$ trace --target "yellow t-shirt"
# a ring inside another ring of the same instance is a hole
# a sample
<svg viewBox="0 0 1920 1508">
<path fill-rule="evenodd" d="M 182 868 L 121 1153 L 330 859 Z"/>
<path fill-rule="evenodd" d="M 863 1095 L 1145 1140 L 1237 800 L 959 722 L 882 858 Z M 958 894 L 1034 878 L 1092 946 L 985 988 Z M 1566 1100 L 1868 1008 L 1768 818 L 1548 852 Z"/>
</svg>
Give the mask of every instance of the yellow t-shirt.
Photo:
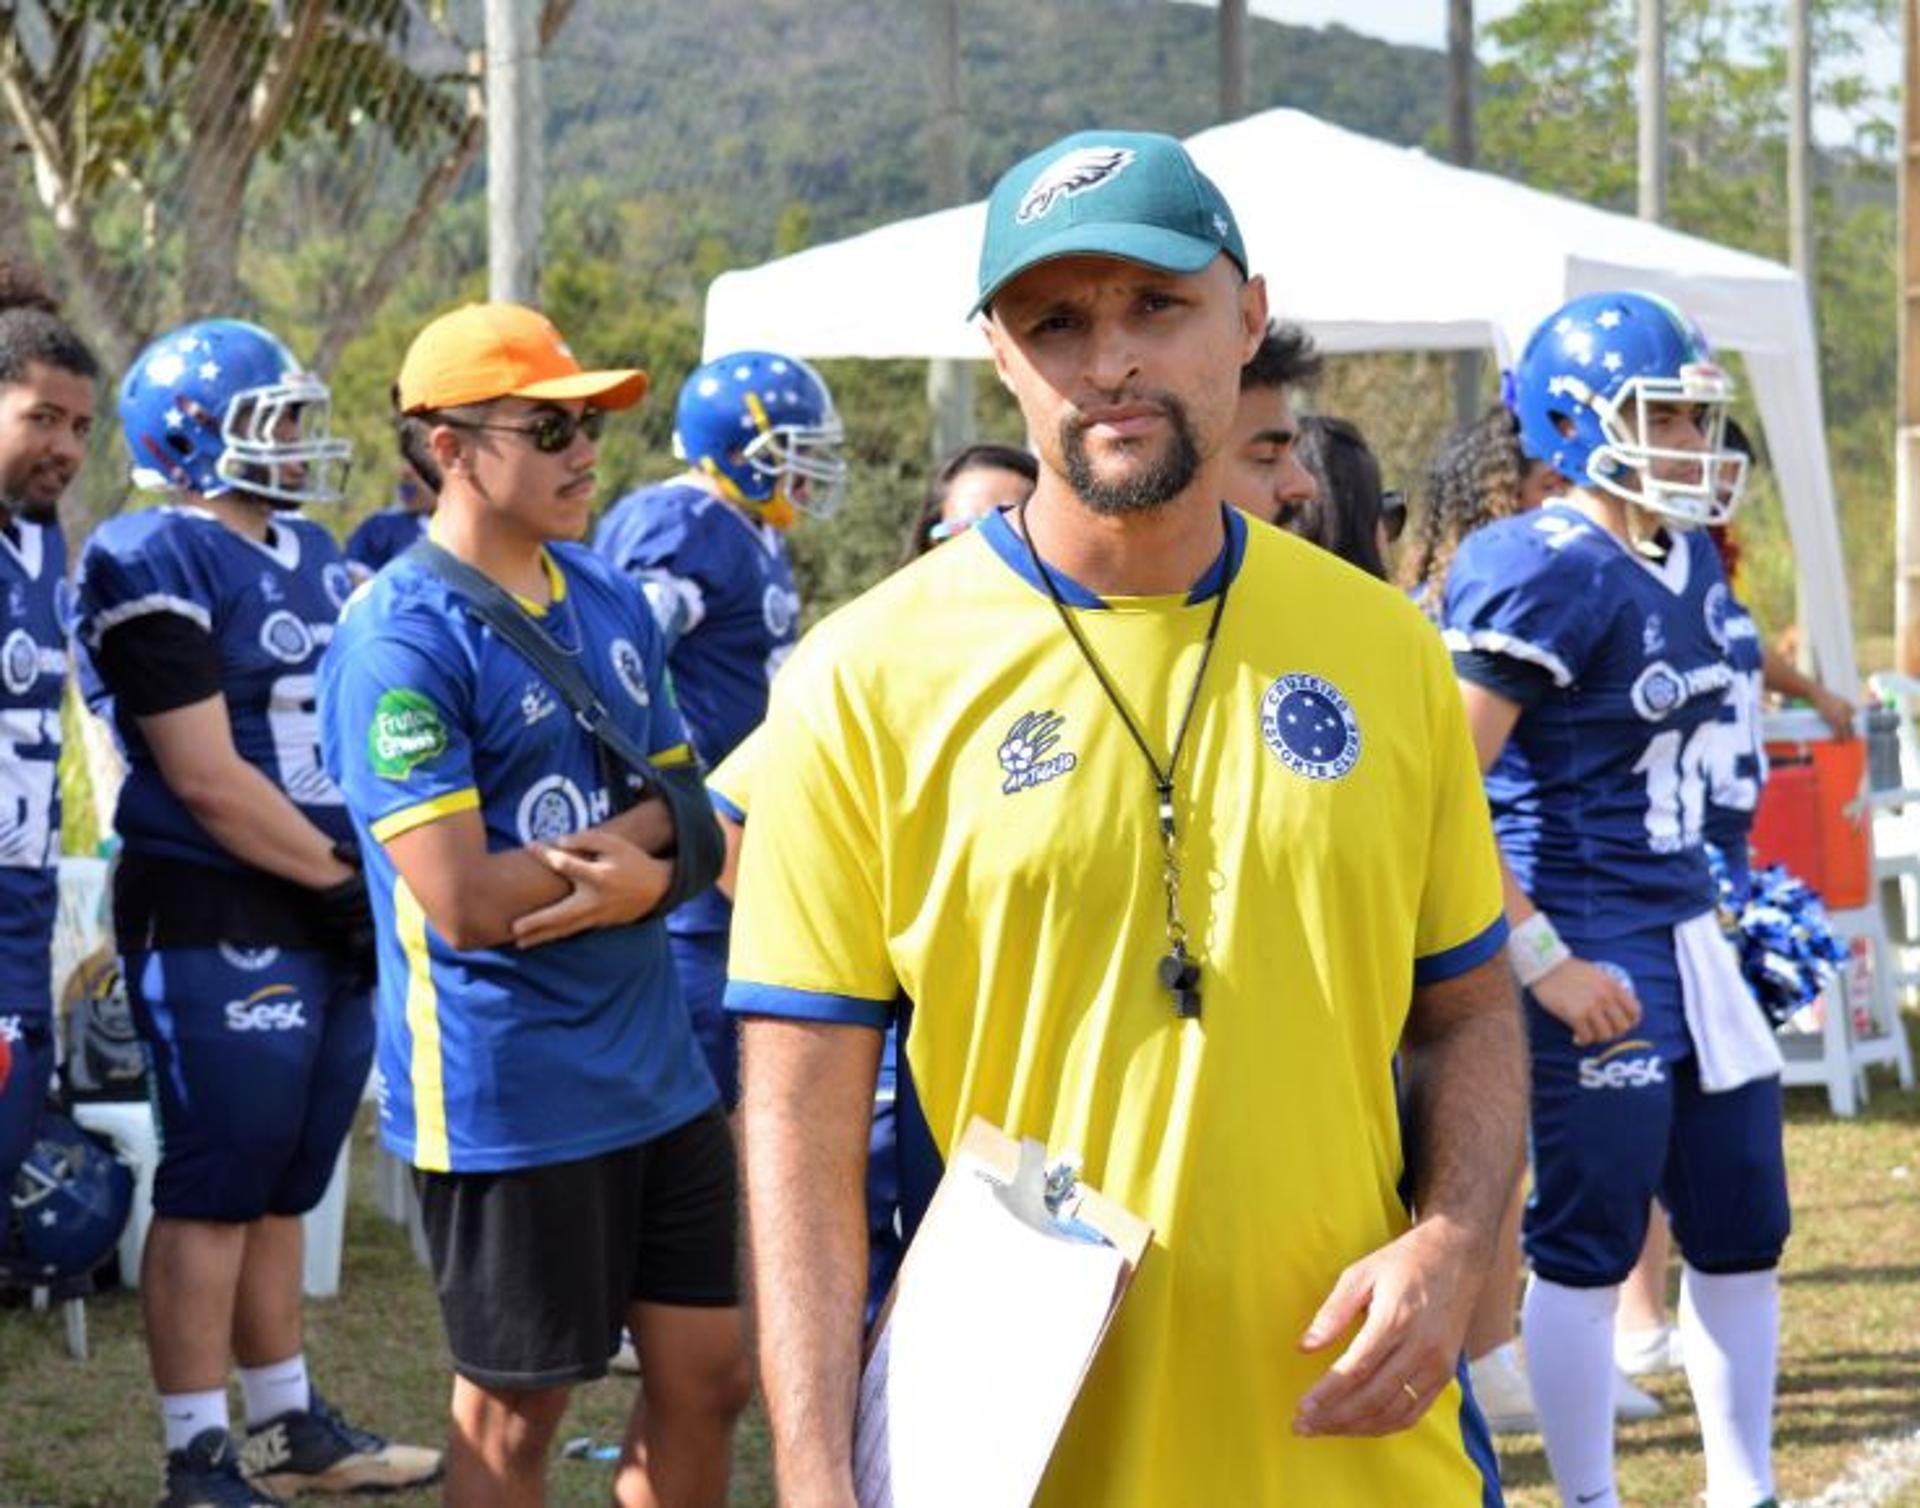
<svg viewBox="0 0 1920 1508">
<path fill-rule="evenodd" d="M 762 736 L 763 723 L 749 733 L 708 775 L 706 783 L 709 796 L 716 810 L 736 824 L 743 824 L 752 799 L 754 782 L 758 777 L 758 765 L 767 742 Z"/>
<path fill-rule="evenodd" d="M 1456 976 L 1498 954 L 1506 932 L 1486 802 L 1448 656 L 1430 625 L 1399 594 L 1300 541 L 1232 514 L 1229 550 L 1189 597 L 1103 601 L 1054 573 L 1081 628 L 1156 754 L 1167 758 L 1223 575 L 1231 593 L 1175 783 L 1185 922 L 1202 971 L 1203 1015 L 1180 1021 L 1155 972 L 1167 945 L 1156 800 L 1148 767 L 1033 576 L 1023 543 L 1000 515 L 883 583 L 815 629 L 783 671 L 760 741 L 780 756 L 760 764 L 732 942 L 730 1009 L 880 1026 L 901 994 L 916 1002 L 904 1048 L 934 1140 L 949 1150 L 973 1114 L 1081 1157 L 1087 1181 L 1152 1223 L 1155 1241 L 1065 1429 L 1041 1501 L 1077 1505 L 1467 1505 L 1487 1501 L 1493 1462 L 1470 1459 L 1452 1386 L 1415 1429 L 1381 1440 L 1298 1439 L 1289 1428 L 1298 1401 L 1340 1350 L 1303 1357 L 1297 1341 L 1344 1267 L 1407 1229 L 1392 1063 L 1415 984 Z"/>
</svg>

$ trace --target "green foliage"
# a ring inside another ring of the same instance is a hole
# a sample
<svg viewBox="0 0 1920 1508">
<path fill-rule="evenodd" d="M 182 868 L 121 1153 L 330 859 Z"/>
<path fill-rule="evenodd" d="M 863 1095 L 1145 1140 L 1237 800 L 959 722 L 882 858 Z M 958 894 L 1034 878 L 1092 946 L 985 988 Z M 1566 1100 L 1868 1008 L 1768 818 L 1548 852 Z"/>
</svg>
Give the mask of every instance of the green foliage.
<svg viewBox="0 0 1920 1508">
<path fill-rule="evenodd" d="M 655 379 L 647 404 L 610 427 L 600 463 L 605 500 L 672 473 L 671 410 L 678 384 L 698 360 L 705 289 L 717 274 L 929 208 L 924 9 L 880 0 L 626 0 L 576 9 L 549 53 L 544 301 L 585 361 L 645 366 Z M 1872 634 L 1890 621 L 1892 321 L 1894 223 L 1885 119 L 1857 64 L 1860 35 L 1891 20 L 1893 0 L 1817 0 L 1822 121 L 1846 120 L 1854 139 L 1822 152 L 1818 304 L 1829 431 L 1860 630 Z M 1101 120 L 1189 134 L 1213 118 L 1218 77 L 1214 19 L 1204 8 L 1133 0 L 970 0 L 962 13 L 969 194 L 981 193 L 998 170 L 1062 132 Z M 1479 128 L 1484 165 L 1535 185 L 1617 209 L 1632 208 L 1635 155 L 1632 0 L 1533 0 L 1487 29 Z M 1670 0 L 1671 219 L 1676 226 L 1778 258 L 1786 255 L 1784 67 L 1780 0 Z M 414 205 L 403 143 L 320 112 L 253 179 L 241 262 L 242 308 L 310 352 L 368 257 Z M 919 363 L 827 363 L 849 431 L 854 477 L 842 515 L 795 531 L 796 563 L 812 611 L 828 608 L 895 563 L 929 468 L 929 430 Z M 412 334 L 433 314 L 486 292 L 483 181 L 477 170 L 430 225 L 406 278 L 333 369 L 336 427 L 355 441 L 359 460 L 340 531 L 388 498 L 395 467 L 386 393 Z M 1434 52 L 1386 46 L 1336 27 L 1313 31 L 1253 21 L 1253 107 L 1286 103 L 1389 140 L 1436 143 L 1444 110 L 1444 60 Z M 1411 485 L 1451 419 L 1444 362 L 1414 356 L 1337 361 L 1318 406 L 1354 417 L 1375 437 L 1390 478 Z M 1792 574 L 1776 500 L 1763 478 L 1743 520 L 1748 591 L 1770 629 L 1792 618 Z M 982 437 L 1018 439 L 1019 418 L 983 365 L 977 397 Z M 103 243 L 137 260 L 141 225 L 124 213 L 98 222 Z M 150 132 L 154 107 L 144 82 L 114 103 Z M 124 464 L 113 441 L 89 488 L 115 494 Z M 177 274 L 178 258 L 164 241 L 144 265 L 156 287 Z M 399 9 L 367 1 L 366 34 L 377 38 Z"/>
<path fill-rule="evenodd" d="M 1897 379 L 1894 323 L 1896 226 L 1884 102 L 1858 68 L 1862 39 L 1894 21 L 1891 0 L 1815 0 L 1815 105 L 1823 122 L 1845 121 L 1853 140 L 1817 154 L 1815 298 L 1828 433 L 1857 632 L 1884 635 L 1892 622 L 1892 406 Z M 1680 229 L 1779 260 L 1788 259 L 1786 29 L 1780 0 L 1668 0 L 1669 223 Z M 1634 209 L 1637 147 L 1634 83 L 1634 7 L 1630 0 L 1533 0 L 1484 30 L 1494 49 L 1478 121 L 1483 166 L 1552 191 L 1629 213 Z M 1743 588 L 1766 631 L 1778 631 L 1794 618 L 1792 556 L 1776 489 L 1763 471 L 1741 514 Z"/>
<path fill-rule="evenodd" d="M 544 304 L 584 362 L 643 365 L 655 381 L 645 406 L 610 425 L 600 459 L 601 496 L 607 502 L 678 469 L 670 450 L 672 404 L 680 382 L 698 361 L 705 288 L 717 274 L 928 208 L 923 8 L 871 0 L 716 0 L 701 6 L 631 0 L 578 9 L 549 52 Z M 1214 118 L 1218 69 L 1213 16 L 1193 7 L 1108 0 L 970 0 L 962 15 L 972 168 L 968 192 L 982 191 L 1001 168 L 1064 132 L 1101 120 L 1190 134 Z M 929 473 L 930 435 L 921 363 L 826 362 L 823 368 L 848 427 L 852 486 L 839 516 L 794 530 L 795 569 L 812 617 L 850 596 L 897 564 Z M 385 393 L 412 333 L 436 312 L 485 292 L 485 224 L 476 181 L 436 221 L 409 277 L 332 373 L 337 428 L 353 437 L 360 459 L 340 529 L 386 501 L 395 472 Z M 370 159 L 307 150 L 261 180 L 265 205 L 243 266 L 262 318 L 309 350 L 334 290 L 349 278 L 368 233 L 329 208 L 347 194 L 369 194 Z M 1254 107 L 1288 103 L 1397 141 L 1416 142 L 1442 110 L 1443 66 L 1433 53 L 1387 46 L 1336 28 L 1318 32 L 1254 22 Z M 1019 440 L 1018 414 L 982 365 L 977 389 L 982 436 Z M 404 214 L 406 202 L 379 201 L 382 215 Z"/>
</svg>

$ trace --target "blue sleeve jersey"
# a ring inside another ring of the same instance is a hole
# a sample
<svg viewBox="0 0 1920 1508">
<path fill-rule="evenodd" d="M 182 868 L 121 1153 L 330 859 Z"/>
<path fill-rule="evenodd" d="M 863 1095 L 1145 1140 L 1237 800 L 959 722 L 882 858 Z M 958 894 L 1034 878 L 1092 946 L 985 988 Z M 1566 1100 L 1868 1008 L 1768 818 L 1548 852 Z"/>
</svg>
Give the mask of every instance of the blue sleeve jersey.
<svg viewBox="0 0 1920 1508">
<path fill-rule="evenodd" d="M 58 767 L 62 737 L 60 707 L 66 672 L 65 631 L 66 597 L 64 541 L 58 530 L 18 519 L 9 530 L 0 530 L 0 814 L 0 1018 L 50 1014 L 49 950 L 57 906 L 57 862 L 60 848 L 61 806 Z"/>
<path fill-rule="evenodd" d="M 596 747 L 539 672 L 482 624 L 441 579 L 402 559 L 355 596 L 322 667 L 320 693 L 327 767 L 343 786 L 362 844 L 378 933 L 380 1118 L 387 1146 L 429 1171 L 491 1171 L 575 1160 L 645 1141 L 687 1121 L 716 1102 L 716 1089 L 697 1050 L 659 921 L 596 929 L 538 947 L 455 950 L 436 932 L 389 859 L 384 842 L 450 814 L 477 810 L 493 853 L 551 840 L 606 820 L 612 801 Z M 554 599 L 541 618 L 549 634 L 577 663 L 615 718 L 663 767 L 693 758 L 666 676 L 662 639 L 638 591 L 580 546 L 550 549 Z"/>
<path fill-rule="evenodd" d="M 1714 896 L 1702 843 L 1709 772 L 1721 751 L 1727 695 L 1736 678 L 1717 637 L 1726 606 L 1725 576 L 1704 532 L 1676 533 L 1663 561 L 1641 556 L 1569 506 L 1554 505 L 1494 524 L 1465 539 L 1446 587 L 1443 626 L 1450 649 L 1506 655 L 1546 671 L 1552 688 L 1522 715 L 1486 782 L 1500 846 L 1520 885 L 1571 940 L 1677 922 L 1711 908 Z"/>
<path fill-rule="evenodd" d="M 276 513 L 268 542 L 250 540 L 200 508 L 162 507 L 119 516 L 100 527 L 83 551 L 78 580 L 78 638 L 96 656 L 104 634 L 157 613 L 181 616 L 210 635 L 219 654 L 221 683 L 237 753 L 283 791 L 308 819 L 337 840 L 351 835 L 340 792 L 321 766 L 314 675 L 353 583 L 329 532 L 315 522 Z M 133 715 L 114 701 L 114 728 L 129 765 L 114 824 L 127 850 L 236 871 L 243 867 L 212 838 L 166 785 Z"/>
<path fill-rule="evenodd" d="M 671 483 L 638 491 L 617 503 L 600 523 L 593 549 L 640 585 L 669 639 L 669 664 L 694 746 L 709 769 L 717 765 L 766 715 L 770 679 L 796 642 L 800 607 L 783 534 L 772 526 L 750 521 L 735 508 L 693 486 Z"/>
<path fill-rule="evenodd" d="M 695 486 L 672 482 L 636 491 L 612 506 L 593 538 L 596 552 L 640 585 L 669 645 L 669 668 L 695 750 L 708 769 L 716 767 L 765 718 L 771 679 L 797 642 L 800 607 L 783 534 L 768 524 L 751 521 L 734 507 Z M 732 906 L 711 888 L 672 913 L 668 930 L 683 936 L 726 937 Z"/>
<path fill-rule="evenodd" d="M 389 561 L 425 536 L 432 515 L 393 505 L 368 516 L 350 534 L 344 549 L 345 558 L 362 578 L 376 573 Z"/>
<path fill-rule="evenodd" d="M 1727 693 L 1717 757 L 1710 762 L 1704 836 L 1714 847 L 1737 856 L 1744 852 L 1768 769 L 1761 719 L 1764 695 L 1763 649 L 1756 624 L 1744 604 L 1723 588 L 1709 603 L 1709 622 L 1735 677 Z"/>
</svg>

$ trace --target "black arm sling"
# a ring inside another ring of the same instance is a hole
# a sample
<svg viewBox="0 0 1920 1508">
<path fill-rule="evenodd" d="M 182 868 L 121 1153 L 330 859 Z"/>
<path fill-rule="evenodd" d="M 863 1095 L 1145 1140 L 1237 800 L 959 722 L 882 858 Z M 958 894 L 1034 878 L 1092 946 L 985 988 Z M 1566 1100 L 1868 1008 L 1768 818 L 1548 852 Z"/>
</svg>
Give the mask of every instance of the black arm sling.
<svg viewBox="0 0 1920 1508">
<path fill-rule="evenodd" d="M 614 719 L 580 668 L 502 587 L 431 540 L 421 538 L 403 555 L 453 589 L 477 616 L 553 686 L 580 726 L 595 740 L 615 811 L 624 811 L 650 792 L 660 794 L 673 814 L 677 849 L 674 880 L 653 915 L 662 914 L 707 887 L 718 874 L 724 845 L 702 787 L 697 763 L 690 774 L 663 772 Z"/>
</svg>

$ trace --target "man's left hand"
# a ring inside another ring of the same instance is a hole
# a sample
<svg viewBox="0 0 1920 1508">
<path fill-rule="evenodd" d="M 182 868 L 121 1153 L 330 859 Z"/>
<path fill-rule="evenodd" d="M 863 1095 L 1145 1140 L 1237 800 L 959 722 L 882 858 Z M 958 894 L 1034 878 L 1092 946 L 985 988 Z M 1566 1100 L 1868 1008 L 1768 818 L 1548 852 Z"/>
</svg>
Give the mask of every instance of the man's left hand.
<svg viewBox="0 0 1920 1508">
<path fill-rule="evenodd" d="M 523 949 L 553 941 L 596 927 L 623 925 L 640 919 L 657 906 L 672 880 L 673 866 L 606 829 L 600 828 L 565 835 L 551 845 L 531 844 L 531 851 L 552 870 L 571 883 L 573 889 L 559 900 L 514 920 L 513 941 Z"/>
<path fill-rule="evenodd" d="M 1484 1275 L 1468 1237 L 1442 1220 L 1422 1224 L 1346 1268 L 1300 1341 L 1303 1351 L 1324 1351 L 1364 1316 L 1357 1333 L 1321 1380 L 1303 1397 L 1292 1427 L 1300 1435 L 1378 1436 L 1413 1426 L 1456 1375 L 1468 1319 Z"/>
</svg>

